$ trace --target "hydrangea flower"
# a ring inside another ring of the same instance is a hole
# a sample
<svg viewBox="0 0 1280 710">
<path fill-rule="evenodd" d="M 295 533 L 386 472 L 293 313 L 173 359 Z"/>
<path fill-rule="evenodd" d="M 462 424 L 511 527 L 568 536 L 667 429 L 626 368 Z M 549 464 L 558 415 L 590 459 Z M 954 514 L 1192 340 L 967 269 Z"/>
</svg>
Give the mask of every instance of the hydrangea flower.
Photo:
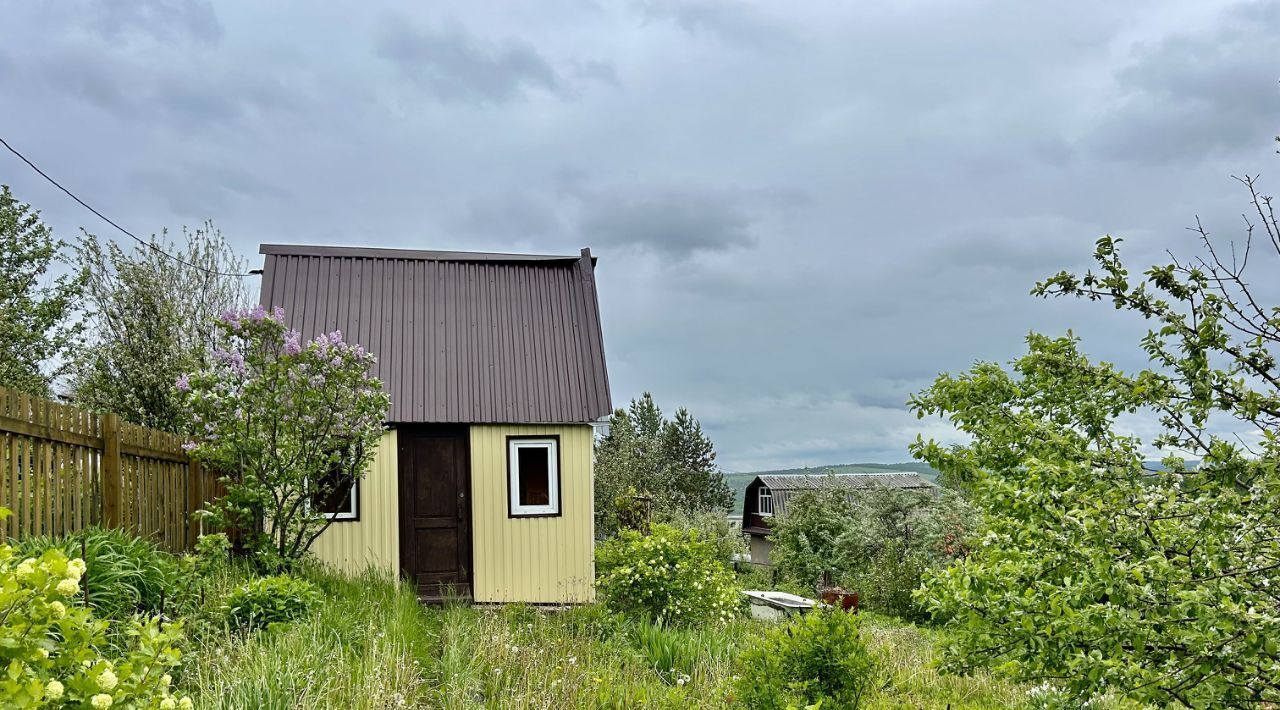
<svg viewBox="0 0 1280 710">
<path fill-rule="evenodd" d="M 45 687 L 45 699 L 55 701 L 60 699 L 64 693 L 64 687 L 62 683 L 55 679 L 56 680 L 50 680 Z"/>
<path fill-rule="evenodd" d="M 109 694 L 102 693 L 93 696 L 90 701 L 92 707 L 98 710 L 104 710 L 112 706 L 113 700 Z"/>
<path fill-rule="evenodd" d="M 24 579 L 31 576 L 35 573 L 35 562 L 34 558 L 27 558 L 18 565 L 15 572 L 19 579 Z"/>
<path fill-rule="evenodd" d="M 56 587 L 56 592 L 64 596 L 71 596 L 77 593 L 79 589 L 78 583 L 75 579 L 67 578 L 59 582 Z"/>
</svg>

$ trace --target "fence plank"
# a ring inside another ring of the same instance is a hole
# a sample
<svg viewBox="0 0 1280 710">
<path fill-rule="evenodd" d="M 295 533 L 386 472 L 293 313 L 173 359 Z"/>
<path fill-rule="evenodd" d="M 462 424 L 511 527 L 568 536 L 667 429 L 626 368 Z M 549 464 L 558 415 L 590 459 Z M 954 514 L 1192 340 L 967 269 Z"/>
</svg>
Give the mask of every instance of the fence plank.
<svg viewBox="0 0 1280 710">
<path fill-rule="evenodd" d="M 32 462 L 31 439 L 23 437 L 19 469 L 22 481 L 20 534 L 31 535 L 31 508 L 30 503 L 32 492 L 31 460 Z M 18 401 L 20 416 L 25 419 L 27 415 L 29 400 L 29 395 L 21 394 Z"/>
<path fill-rule="evenodd" d="M 102 475 L 103 523 L 105 527 L 120 527 L 122 523 L 122 478 L 119 431 L 119 416 L 113 413 L 103 417 L 103 430 L 102 434 L 104 443 L 101 466 Z"/>
<path fill-rule="evenodd" d="M 202 466 L 197 462 L 193 461 L 184 480 L 186 488 L 187 507 L 186 509 L 187 527 L 185 544 L 188 548 L 193 547 L 199 535 L 199 517 L 195 513 L 201 509 L 203 503 L 201 496 Z"/>
<path fill-rule="evenodd" d="M 67 405 L 0 388 L 0 505 L 12 509 L 12 517 L 0 524 L 0 535 L 20 539 L 36 535 L 63 535 L 95 525 L 123 528 L 151 539 L 175 553 L 192 548 L 202 529 L 194 513 L 225 493 L 215 474 L 190 459 L 182 447 L 185 437 L 121 421 L 117 414 L 100 415 Z"/>
</svg>

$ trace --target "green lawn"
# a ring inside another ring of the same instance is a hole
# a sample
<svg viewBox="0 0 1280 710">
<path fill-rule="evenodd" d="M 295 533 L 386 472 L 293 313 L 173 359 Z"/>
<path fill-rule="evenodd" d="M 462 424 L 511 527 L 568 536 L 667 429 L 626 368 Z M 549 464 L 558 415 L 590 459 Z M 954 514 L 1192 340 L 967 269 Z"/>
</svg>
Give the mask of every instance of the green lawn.
<svg viewBox="0 0 1280 710">
<path fill-rule="evenodd" d="M 548 613 L 522 606 L 488 609 L 454 606 L 423 608 L 408 588 L 372 575 L 357 579 L 340 579 L 314 572 L 310 577 L 324 589 L 324 601 L 315 612 L 297 622 L 253 633 L 232 632 L 218 626 L 216 606 L 238 575 L 228 574 L 209 582 L 204 609 L 189 620 L 191 641 L 178 683 L 203 708 L 262 708 L 521 707 L 544 708 L 609 707 L 725 707 L 731 704 L 733 661 L 740 649 L 755 642 L 764 625 L 745 618 L 726 626 L 659 635 L 676 645 L 674 656 L 650 639 L 646 645 L 639 627 L 593 606 Z M 1026 703 L 1025 689 L 986 677 L 940 676 L 933 668 L 935 639 L 932 632 L 869 615 L 863 625 L 883 671 L 867 708 L 1016 708 Z"/>
</svg>

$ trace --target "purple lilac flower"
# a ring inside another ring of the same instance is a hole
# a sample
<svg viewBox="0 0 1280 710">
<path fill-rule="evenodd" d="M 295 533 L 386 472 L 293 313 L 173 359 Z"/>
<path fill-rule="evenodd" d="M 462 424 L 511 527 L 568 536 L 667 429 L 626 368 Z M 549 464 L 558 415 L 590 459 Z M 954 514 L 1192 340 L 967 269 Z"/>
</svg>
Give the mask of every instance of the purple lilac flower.
<svg viewBox="0 0 1280 710">
<path fill-rule="evenodd" d="M 241 329 L 241 323 L 242 315 L 239 311 L 229 310 L 223 313 L 220 319 L 231 328 L 232 331 L 238 333 Z"/>
<path fill-rule="evenodd" d="M 238 375 L 244 375 L 247 371 L 247 367 L 243 355 L 238 352 L 230 353 L 230 358 L 228 359 L 228 363 L 231 367 L 234 373 Z"/>
<path fill-rule="evenodd" d="M 193 441 L 187 441 L 182 444 L 181 447 L 185 452 L 190 452 L 197 448 L 198 444 Z"/>
<path fill-rule="evenodd" d="M 271 316 L 274 320 L 283 324 L 284 320 L 285 312 L 283 308 L 279 306 L 274 306 L 272 310 Z"/>
<path fill-rule="evenodd" d="M 181 392 L 189 392 L 191 388 L 188 375 L 182 374 L 177 379 L 175 383 L 176 389 Z"/>
<path fill-rule="evenodd" d="M 261 322 L 267 318 L 267 313 L 265 308 L 260 304 L 249 311 L 247 317 L 254 322 Z"/>
<path fill-rule="evenodd" d="M 284 353 L 287 355 L 296 355 L 301 352 L 300 333 L 295 330 L 291 330 L 285 335 L 284 344 Z"/>
</svg>

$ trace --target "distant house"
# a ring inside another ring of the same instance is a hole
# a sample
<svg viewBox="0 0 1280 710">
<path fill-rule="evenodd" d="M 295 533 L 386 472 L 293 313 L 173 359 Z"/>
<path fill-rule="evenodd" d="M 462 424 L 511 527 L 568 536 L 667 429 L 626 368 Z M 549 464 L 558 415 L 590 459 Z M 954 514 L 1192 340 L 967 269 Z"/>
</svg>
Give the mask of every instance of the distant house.
<svg viewBox="0 0 1280 710">
<path fill-rule="evenodd" d="M 351 573 L 373 568 L 413 580 L 424 598 L 452 594 L 482 602 L 569 603 L 593 599 L 593 422 L 612 412 L 596 290 L 594 260 L 586 248 L 579 255 L 551 256 L 264 244 L 265 264 L 261 303 L 285 308 L 286 321 L 306 338 L 340 329 L 347 341 L 365 346 L 378 357 L 375 373 L 392 399 L 387 428 L 368 472 L 352 489 L 323 503 L 334 522 L 312 546 L 320 560 Z"/>
<path fill-rule="evenodd" d="M 765 475 L 755 477 L 746 487 L 743 512 L 742 532 L 749 537 L 750 561 L 755 564 L 769 565 L 773 543 L 768 539 L 773 521 L 787 514 L 788 502 L 797 494 L 805 491 L 834 488 L 846 491 L 847 496 L 852 498 L 869 490 L 882 489 L 916 490 L 933 494 L 940 490 L 937 485 L 913 472 Z"/>
</svg>

